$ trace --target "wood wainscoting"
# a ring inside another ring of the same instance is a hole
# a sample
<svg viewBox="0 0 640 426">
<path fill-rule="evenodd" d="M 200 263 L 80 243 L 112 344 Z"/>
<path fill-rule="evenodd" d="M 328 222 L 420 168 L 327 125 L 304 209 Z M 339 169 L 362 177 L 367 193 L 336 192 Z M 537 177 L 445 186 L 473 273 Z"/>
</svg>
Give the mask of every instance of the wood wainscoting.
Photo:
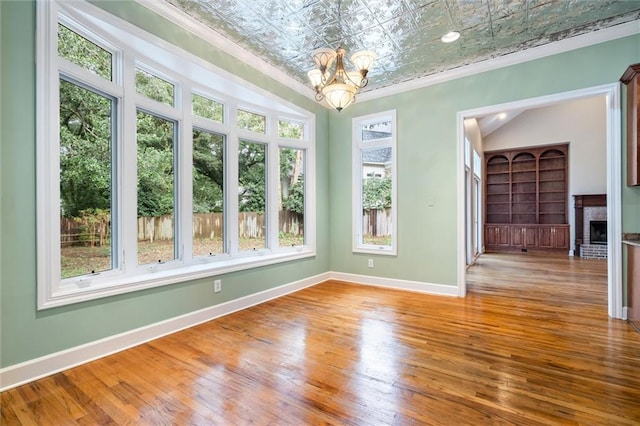
<svg viewBox="0 0 640 426">
<path fill-rule="evenodd" d="M 2 393 L 1 425 L 117 424 L 342 425 L 428 424 L 432 425 L 541 424 L 640 425 L 640 337 L 627 322 L 607 318 L 607 261 L 564 257 L 545 257 L 544 262 L 532 262 L 532 255 L 494 254 L 481 256 L 468 271 L 468 297 L 462 298 L 437 296 L 331 281 L 276 299 Z"/>
</svg>

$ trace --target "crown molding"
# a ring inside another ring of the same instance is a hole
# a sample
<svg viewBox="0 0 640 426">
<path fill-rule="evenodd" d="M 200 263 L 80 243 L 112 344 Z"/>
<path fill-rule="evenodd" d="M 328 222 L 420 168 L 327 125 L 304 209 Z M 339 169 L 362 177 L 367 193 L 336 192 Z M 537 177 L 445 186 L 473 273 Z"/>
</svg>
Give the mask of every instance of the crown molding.
<svg viewBox="0 0 640 426">
<path fill-rule="evenodd" d="M 358 95 L 358 101 L 363 102 L 409 91 L 481 73 L 554 55 L 640 33 L 640 19 L 589 33 L 573 37 L 495 58 L 492 58 L 465 66 L 386 87 L 365 92 Z"/>
<path fill-rule="evenodd" d="M 199 37 L 237 59 L 251 66 L 260 72 L 300 94 L 312 100 L 315 100 L 315 92 L 312 88 L 301 83 L 286 73 L 217 32 L 165 1 L 151 0 L 134 0 L 138 3 L 150 10 L 162 16 L 183 29 Z"/>
</svg>

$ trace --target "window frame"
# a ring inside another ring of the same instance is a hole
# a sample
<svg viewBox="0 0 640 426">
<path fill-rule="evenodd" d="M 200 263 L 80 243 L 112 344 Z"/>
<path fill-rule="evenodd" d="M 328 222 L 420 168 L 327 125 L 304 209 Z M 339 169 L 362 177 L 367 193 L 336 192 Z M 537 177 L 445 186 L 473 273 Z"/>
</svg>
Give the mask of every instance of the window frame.
<svg viewBox="0 0 640 426">
<path fill-rule="evenodd" d="M 388 255 L 397 256 L 397 154 L 397 113 L 394 109 L 362 116 L 354 117 L 352 121 L 352 216 L 352 252 L 357 253 Z M 363 152 L 369 149 L 391 147 L 391 167 L 392 171 L 391 178 L 391 233 L 391 244 L 383 246 L 363 243 L 362 227 L 363 175 Z M 362 136 L 362 127 L 367 124 L 380 122 L 387 120 L 391 122 L 391 137 L 377 140 L 363 141 Z"/>
<path fill-rule="evenodd" d="M 36 3 L 37 29 L 36 113 L 38 125 L 36 129 L 37 237 L 37 306 L 39 310 L 135 291 L 315 256 L 315 115 L 227 72 L 204 60 L 86 2 L 54 1 Z M 116 151 L 114 183 L 115 209 L 111 212 L 113 225 L 113 268 L 108 272 L 61 279 L 59 152 L 59 81 L 61 75 L 115 99 L 116 117 L 113 146 Z M 124 182 L 137 182 L 136 151 L 136 114 L 138 110 L 175 122 L 174 230 L 176 259 L 160 264 L 137 265 L 137 185 L 125 185 Z M 224 244 L 227 252 L 220 256 L 194 257 L 192 251 L 193 238 L 192 141 L 194 129 L 221 134 L 225 137 L 224 216 Z M 244 139 L 266 144 L 267 204 L 266 249 L 239 253 L 238 244 L 237 158 L 239 141 Z M 305 150 L 305 243 L 295 247 L 278 247 L 277 182 L 279 166 L 277 153 L 281 145 Z M 57 35 L 58 22 L 112 54 L 112 80 L 108 81 L 63 58 L 58 56 Z M 136 93 L 135 68 L 141 68 L 175 85 L 173 107 Z M 223 104 L 223 124 L 192 113 L 192 93 L 209 98 Z M 265 135 L 237 128 L 237 109 L 253 112 L 266 117 Z M 291 120 L 304 124 L 304 139 L 292 141 L 278 137 L 278 120 Z M 163 50 L 161 55 L 143 51 L 144 45 Z M 195 70 L 192 74 L 172 68 L 176 64 Z M 124 35 L 136 39 L 136 43 L 126 43 Z M 230 88 L 218 82 L 229 81 Z"/>
</svg>

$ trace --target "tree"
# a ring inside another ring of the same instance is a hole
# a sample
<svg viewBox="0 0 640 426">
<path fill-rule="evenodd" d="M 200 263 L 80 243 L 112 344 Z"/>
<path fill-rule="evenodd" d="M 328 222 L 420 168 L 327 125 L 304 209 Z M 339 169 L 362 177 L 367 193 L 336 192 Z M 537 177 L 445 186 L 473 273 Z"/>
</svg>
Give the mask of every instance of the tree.
<svg viewBox="0 0 640 426">
<path fill-rule="evenodd" d="M 263 144 L 245 141 L 241 141 L 238 154 L 239 170 L 239 210 L 242 212 L 264 212 L 266 205 L 266 172 L 265 168 L 266 152 L 266 146 Z"/>
<path fill-rule="evenodd" d="M 174 207 L 174 157 L 173 153 L 174 123 L 165 119 L 143 112 L 138 112 L 137 119 L 137 136 L 138 202 L 138 216 L 159 216 L 173 213 Z"/>
<path fill-rule="evenodd" d="M 223 194 L 224 182 L 224 136 L 200 130 L 194 130 L 193 135 L 193 204 L 194 212 L 198 213 L 221 212 L 223 209 L 224 198 Z"/>
<path fill-rule="evenodd" d="M 304 151 L 300 149 L 286 148 L 280 148 L 280 171 L 279 192 L 280 210 L 290 210 L 300 214 L 304 214 L 304 185 L 303 178 L 304 156 Z"/>
<path fill-rule="evenodd" d="M 304 182 L 301 178 L 290 188 L 289 193 L 285 200 L 283 202 L 283 207 L 285 210 L 289 210 L 299 214 L 304 214 Z"/>
<path fill-rule="evenodd" d="M 78 217 L 93 211 L 110 212 L 114 185 L 112 165 L 114 135 L 112 135 L 114 100 L 64 80 L 60 81 L 60 165 L 61 211 L 65 216 Z M 175 200 L 174 152 L 175 122 L 140 111 L 137 117 L 137 174 L 138 216 L 158 216 L 173 213 Z M 224 136 L 195 129 L 193 136 L 193 212 L 221 212 L 224 206 Z M 264 144 L 241 141 L 238 158 L 240 211 L 264 212 L 266 205 L 266 149 Z M 59 24 L 59 52 L 62 57 L 107 79 L 112 79 L 111 54 L 65 27 Z M 282 149 L 281 183 L 285 182 L 285 191 L 279 194 L 280 203 L 302 212 L 302 196 L 303 150 Z M 173 106 L 176 89 L 172 84 L 139 68 L 136 72 L 136 91 L 150 98 Z M 202 97 L 195 96 L 194 113 L 222 121 L 223 105 Z M 266 119 L 263 115 L 238 110 L 238 127 L 261 133 L 265 133 Z M 298 123 L 280 120 L 278 132 L 282 138 L 301 139 L 304 127 Z"/>
<path fill-rule="evenodd" d="M 110 210 L 111 206 L 111 100 L 67 81 L 60 80 L 60 171 L 61 212 L 64 216 L 71 217 L 78 216 L 80 211 L 94 209 Z"/>
<path fill-rule="evenodd" d="M 367 210 L 388 208 L 391 207 L 391 179 L 387 177 L 372 177 L 363 180 L 363 209 Z"/>
</svg>

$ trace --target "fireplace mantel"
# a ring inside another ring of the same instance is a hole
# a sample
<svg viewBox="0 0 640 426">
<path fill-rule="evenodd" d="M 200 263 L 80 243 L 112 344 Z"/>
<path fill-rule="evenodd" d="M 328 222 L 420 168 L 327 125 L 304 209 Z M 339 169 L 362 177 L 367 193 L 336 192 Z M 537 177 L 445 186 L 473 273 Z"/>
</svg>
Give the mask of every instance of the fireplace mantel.
<svg viewBox="0 0 640 426">
<path fill-rule="evenodd" d="M 575 207 L 575 252 L 578 256 L 580 252 L 580 245 L 584 244 L 584 207 L 606 207 L 607 203 L 607 198 L 606 194 L 589 194 L 587 195 L 574 195 Z"/>
</svg>

